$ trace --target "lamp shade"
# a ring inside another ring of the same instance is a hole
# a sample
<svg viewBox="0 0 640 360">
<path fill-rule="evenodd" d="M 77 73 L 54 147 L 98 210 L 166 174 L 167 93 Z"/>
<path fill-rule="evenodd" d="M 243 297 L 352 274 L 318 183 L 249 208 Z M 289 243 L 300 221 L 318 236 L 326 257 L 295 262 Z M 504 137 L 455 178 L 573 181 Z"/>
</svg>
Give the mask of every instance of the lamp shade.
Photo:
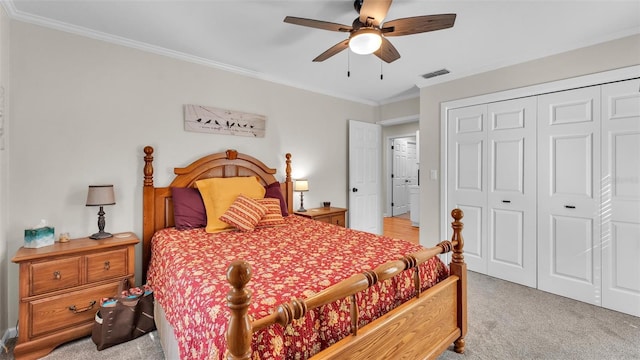
<svg viewBox="0 0 640 360">
<path fill-rule="evenodd" d="M 366 28 L 355 31 L 349 40 L 349 47 L 353 52 L 357 54 L 364 55 L 373 53 L 379 49 L 382 43 L 382 39 L 379 30 L 373 29 L 369 29 Z"/>
<path fill-rule="evenodd" d="M 301 180 L 296 180 L 294 186 L 294 191 L 303 192 L 309 191 L 308 180 L 304 179 L 299 179 Z"/>
<path fill-rule="evenodd" d="M 86 206 L 92 206 L 115 205 L 115 200 L 114 189 L 113 185 L 90 185 L 89 188 L 86 202 Z"/>
</svg>

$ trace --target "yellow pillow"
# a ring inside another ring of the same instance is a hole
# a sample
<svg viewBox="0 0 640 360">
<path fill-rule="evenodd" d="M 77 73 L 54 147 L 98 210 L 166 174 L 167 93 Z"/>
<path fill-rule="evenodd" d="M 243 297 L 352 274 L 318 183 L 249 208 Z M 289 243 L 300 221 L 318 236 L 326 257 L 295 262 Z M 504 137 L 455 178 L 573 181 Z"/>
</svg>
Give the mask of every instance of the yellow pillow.
<svg viewBox="0 0 640 360">
<path fill-rule="evenodd" d="M 207 222 L 206 231 L 210 233 L 217 232 L 231 226 L 219 219 L 232 204 L 239 195 L 242 194 L 250 198 L 257 199 L 263 198 L 266 191 L 255 176 L 248 177 L 212 178 L 195 181 L 196 185 L 202 197 L 207 215 Z"/>
</svg>

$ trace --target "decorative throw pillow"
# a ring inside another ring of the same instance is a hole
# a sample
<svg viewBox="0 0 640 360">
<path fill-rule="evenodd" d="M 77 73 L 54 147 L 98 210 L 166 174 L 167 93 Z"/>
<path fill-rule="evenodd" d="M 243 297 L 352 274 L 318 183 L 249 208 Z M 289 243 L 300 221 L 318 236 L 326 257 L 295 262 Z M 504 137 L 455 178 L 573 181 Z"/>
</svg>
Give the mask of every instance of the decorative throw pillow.
<svg viewBox="0 0 640 360">
<path fill-rule="evenodd" d="M 220 220 L 237 228 L 242 231 L 253 231 L 256 224 L 258 224 L 267 211 L 267 208 L 256 201 L 241 194 L 236 199 L 220 218 Z"/>
<path fill-rule="evenodd" d="M 175 227 L 179 230 L 185 230 L 205 227 L 207 223 L 207 219 L 205 207 L 202 198 L 198 189 L 192 188 L 179 188 L 175 187 L 171 188 L 174 212 L 174 221 Z"/>
<path fill-rule="evenodd" d="M 285 221 L 281 213 L 280 204 L 279 199 L 267 198 L 255 200 L 260 204 L 264 206 L 267 210 L 261 220 L 257 223 L 256 228 L 262 227 L 279 226 L 285 225 Z"/>
<path fill-rule="evenodd" d="M 206 211 L 207 218 L 206 229 L 207 233 L 213 233 L 231 227 L 227 224 L 219 219 L 222 214 L 228 209 L 239 195 L 242 194 L 250 198 L 257 199 L 263 198 L 266 191 L 255 176 L 247 177 L 215 178 L 204 179 L 196 181 L 196 185 L 202 196 Z"/>
<path fill-rule="evenodd" d="M 289 215 L 287 206 L 286 201 L 282 192 L 281 188 L 281 184 L 277 181 L 265 186 L 266 193 L 265 194 L 265 198 L 273 198 L 278 199 L 280 203 L 281 215 L 283 216 L 287 216 Z"/>
</svg>

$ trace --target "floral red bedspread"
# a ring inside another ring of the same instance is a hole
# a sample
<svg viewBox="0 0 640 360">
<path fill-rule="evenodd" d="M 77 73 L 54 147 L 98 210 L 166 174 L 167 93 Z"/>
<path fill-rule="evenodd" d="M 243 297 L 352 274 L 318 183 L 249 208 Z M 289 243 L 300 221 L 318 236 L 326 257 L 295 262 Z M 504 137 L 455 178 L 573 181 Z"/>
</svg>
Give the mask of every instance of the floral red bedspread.
<svg viewBox="0 0 640 360">
<path fill-rule="evenodd" d="M 248 287 L 254 292 L 249 313 L 254 319 L 265 317 L 279 304 L 297 298 L 305 298 L 354 274 L 419 250 L 420 246 L 401 240 L 378 236 L 296 216 L 285 217 L 286 226 L 260 229 L 250 233 L 232 232 L 209 234 L 202 229 L 179 231 L 172 227 L 157 232 L 152 239 L 152 255 L 147 282 L 153 286 L 156 300 L 161 304 L 177 338 L 182 359 L 221 359 L 226 351 L 225 336 L 229 314 L 226 304 L 226 295 L 230 288 L 226 278 L 226 270 L 231 261 L 241 259 L 251 263 L 253 275 Z M 309 311 L 304 317 L 285 328 L 275 325 L 257 332 L 253 339 L 253 359 L 305 359 L 336 342 L 350 333 L 349 298 Z M 413 295 L 412 269 L 394 278 L 377 284 L 356 297 L 359 306 L 361 326 L 392 309 Z M 448 276 L 448 268 L 436 257 L 421 265 L 420 273 L 425 290 Z"/>
</svg>

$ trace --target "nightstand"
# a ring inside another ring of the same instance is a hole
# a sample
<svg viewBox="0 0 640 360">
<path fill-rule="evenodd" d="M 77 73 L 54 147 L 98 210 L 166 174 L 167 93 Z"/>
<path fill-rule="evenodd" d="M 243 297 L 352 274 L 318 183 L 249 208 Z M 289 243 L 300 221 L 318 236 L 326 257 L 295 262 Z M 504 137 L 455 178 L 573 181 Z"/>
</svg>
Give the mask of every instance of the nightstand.
<svg viewBox="0 0 640 360">
<path fill-rule="evenodd" d="M 345 214 L 348 210 L 343 208 L 329 207 L 321 207 L 319 208 L 307 209 L 307 212 L 295 212 L 294 211 L 295 215 L 306 217 L 315 220 L 329 223 L 344 227 L 346 223 L 345 218 Z"/>
<path fill-rule="evenodd" d="M 19 265 L 19 328 L 18 341 L 14 350 L 16 360 L 41 358 L 59 345 L 74 339 L 90 335 L 96 312 L 99 308 L 101 298 L 116 296 L 120 280 L 126 277 L 134 286 L 135 260 L 135 246 L 140 240 L 132 233 L 123 233 L 107 239 L 97 240 L 86 238 L 73 239 L 65 243 L 56 242 L 52 245 L 39 248 L 20 248 L 12 260 Z"/>
</svg>

